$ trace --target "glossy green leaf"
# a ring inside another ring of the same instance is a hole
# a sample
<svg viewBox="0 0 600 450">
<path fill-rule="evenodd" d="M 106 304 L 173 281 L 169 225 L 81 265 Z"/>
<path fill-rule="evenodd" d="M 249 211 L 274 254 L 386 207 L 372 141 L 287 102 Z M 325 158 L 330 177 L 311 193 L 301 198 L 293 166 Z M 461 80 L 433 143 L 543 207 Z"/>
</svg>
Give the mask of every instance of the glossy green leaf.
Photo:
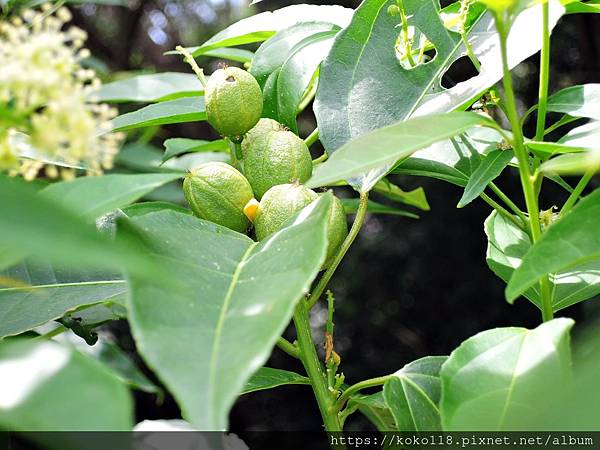
<svg viewBox="0 0 600 450">
<path fill-rule="evenodd" d="M 125 296 L 127 289 L 126 283 L 117 274 L 91 270 L 87 271 L 70 269 L 62 266 L 28 260 L 1 272 L 0 291 L 0 337 L 19 334 L 56 319 L 77 308 L 109 301 L 117 301 Z"/>
<path fill-rule="evenodd" d="M 590 121 L 590 122 L 572 129 L 560 139 L 559 138 L 558 143 L 575 147 L 586 148 L 591 149 L 598 148 L 600 139 L 600 121 Z"/>
<path fill-rule="evenodd" d="M 561 154 L 580 153 L 586 150 L 585 148 L 573 146 L 561 143 L 553 142 L 545 142 L 529 141 L 526 145 L 534 154 L 544 160 L 556 154 Z"/>
<path fill-rule="evenodd" d="M 123 266 L 142 277 L 151 277 L 163 272 L 152 262 L 140 255 L 135 245 L 139 244 L 124 233 L 120 240 L 114 241 L 107 236 L 101 234 L 91 225 L 82 220 L 79 216 L 63 206 L 40 196 L 35 188 L 18 179 L 8 179 L 0 175 L 0 202 L 2 209 L 0 216 L 0 247 L 5 258 L 14 255 L 20 258 L 29 255 L 42 255 L 52 263 L 60 263 L 80 268 L 99 268 L 113 270 Z"/>
<path fill-rule="evenodd" d="M 306 377 L 290 371 L 265 367 L 261 367 L 250 378 L 240 393 L 241 395 L 262 390 L 266 390 L 285 385 L 310 385 L 310 380 Z"/>
<path fill-rule="evenodd" d="M 497 178 L 510 162 L 514 155 L 512 151 L 499 149 L 491 152 L 483 159 L 477 168 L 471 175 L 461 198 L 458 203 L 457 207 L 462 208 L 471 202 L 481 194 L 493 180 Z"/>
<path fill-rule="evenodd" d="M 561 90 L 548 98 L 547 107 L 548 111 L 558 112 L 568 114 L 575 117 L 587 117 L 600 120 L 600 84 L 591 84 L 572 86 Z"/>
<path fill-rule="evenodd" d="M 379 392 L 371 395 L 366 395 L 354 396 L 348 400 L 348 407 L 352 407 L 357 406 L 359 411 L 373 423 L 378 430 L 382 432 L 399 431 L 396 426 L 394 418 L 383 396 L 383 392 Z"/>
<path fill-rule="evenodd" d="M 348 180 L 366 173 L 371 170 L 392 165 L 400 159 L 408 157 L 418 150 L 425 148 L 432 144 L 455 136 L 477 126 L 484 125 L 491 126 L 490 120 L 479 114 L 464 112 L 456 112 L 412 119 L 382 128 L 360 136 L 346 144 L 330 156 L 328 160 L 315 168 L 312 178 L 306 184 L 310 187 L 318 187 L 340 181 Z M 380 172 L 372 178 L 362 178 L 361 189 L 369 191 L 381 176 Z"/>
<path fill-rule="evenodd" d="M 574 322 L 570 319 L 561 318 L 546 322 L 532 330 L 521 328 L 499 328 L 482 332 L 464 341 L 451 355 L 441 369 L 442 393 L 440 407 L 443 429 L 449 431 L 493 431 L 545 429 L 543 423 L 539 423 L 539 413 L 551 401 L 553 392 L 559 392 L 569 379 L 571 367 L 569 332 Z"/>
<path fill-rule="evenodd" d="M 477 128 L 445 141 L 441 141 L 415 153 L 409 158 L 397 165 L 391 172 L 416 176 L 423 176 L 442 180 L 465 188 L 471 175 L 481 163 L 481 155 L 497 148 L 502 139 L 497 130 L 486 128 Z"/>
<path fill-rule="evenodd" d="M 125 431 L 131 429 L 133 412 L 132 403 L 129 392 L 114 373 L 101 364 L 67 346 L 62 346 L 52 341 L 33 341 L 16 340 L 0 342 L 0 370 L 2 382 L 0 384 L 0 425 L 11 430 L 38 431 Z"/>
<path fill-rule="evenodd" d="M 254 57 L 254 53 L 248 50 L 228 47 L 230 48 L 219 48 L 207 51 L 202 54 L 203 56 L 229 60 L 238 62 L 243 63 L 248 63 L 252 61 Z"/>
<path fill-rule="evenodd" d="M 164 101 L 184 97 L 190 97 L 203 95 L 203 88 L 197 77 L 193 74 L 170 72 L 163 73 L 140 75 L 116 81 L 102 85 L 97 91 L 91 94 L 90 100 L 100 102 L 140 102 L 147 103 Z"/>
<path fill-rule="evenodd" d="M 306 92 L 310 87 L 319 66 L 330 50 L 337 30 L 317 33 L 302 40 L 291 50 L 289 55 L 280 68 L 274 72 L 265 86 L 264 93 L 265 110 L 271 114 L 264 114 L 279 121 L 296 133 L 298 132 L 296 117 L 298 113 L 298 108 Z"/>
<path fill-rule="evenodd" d="M 597 148 L 599 149 L 572 154 L 560 155 L 545 162 L 541 165 L 539 169 L 542 173 L 551 174 L 569 175 L 584 174 L 588 172 L 596 173 L 600 168 L 600 147 Z"/>
<path fill-rule="evenodd" d="M 187 49 L 196 57 L 214 49 L 241 45 L 256 42 L 260 42 L 270 38 L 277 32 L 301 22 L 310 22 L 326 20 L 341 27 L 347 26 L 352 16 L 353 10 L 335 5 L 314 5 L 302 4 L 285 7 L 278 10 L 260 13 L 239 21 L 231 25 L 218 33 L 200 46 Z"/>
<path fill-rule="evenodd" d="M 147 202 L 138 203 L 134 204 L 123 209 L 123 212 L 129 217 L 133 217 L 142 215 L 147 214 L 153 212 L 157 212 L 165 210 L 172 210 L 181 213 L 190 215 L 193 213 L 189 210 L 177 204 L 161 201 L 151 201 Z"/>
<path fill-rule="evenodd" d="M 600 13 L 600 1 L 596 0 L 593 0 L 585 2 L 577 0 L 563 0 L 562 2 L 566 9 L 566 14 L 589 13 Z"/>
<path fill-rule="evenodd" d="M 229 152 L 229 147 L 227 141 L 222 139 L 220 140 L 210 141 L 182 138 L 172 138 L 164 141 L 165 151 L 161 161 L 165 162 L 172 158 L 186 153 L 201 152 Z"/>
<path fill-rule="evenodd" d="M 256 243 L 246 236 L 187 215 L 166 211 L 135 217 L 131 219 L 152 251 L 146 256 L 160 262 L 165 271 L 174 275 L 179 281 L 180 291 L 167 290 L 160 281 L 155 283 L 132 277 L 129 307 L 129 320 L 140 352 L 177 399 L 185 417 L 195 426 L 204 430 L 226 429 L 228 411 L 247 380 L 268 358 L 272 348 L 291 318 L 295 305 L 307 291 L 325 257 L 327 212 L 332 198 L 327 194 L 303 210 L 291 224 L 261 243 Z"/>
<path fill-rule="evenodd" d="M 60 203 L 72 210 L 87 221 L 92 221 L 105 214 L 129 205 L 155 189 L 169 182 L 181 178 L 180 174 L 137 174 L 131 175 L 111 174 L 97 177 L 84 177 L 69 181 L 65 181 L 53 184 L 45 188 L 40 192 L 41 196 L 56 203 Z"/>
<path fill-rule="evenodd" d="M 188 122 L 202 121 L 206 119 L 204 97 L 187 97 L 149 105 L 135 111 L 118 116 L 112 122 L 112 128 L 108 131 L 122 131 L 145 127 L 177 123 Z"/>
<path fill-rule="evenodd" d="M 435 44 L 437 54 L 433 60 L 410 69 L 402 68 L 395 51 L 395 46 L 399 33 L 400 18 L 387 13 L 388 6 L 397 4 L 392 0 L 365 0 L 358 8 L 350 25 L 338 34 L 334 46 L 322 65 L 320 73 L 320 83 L 315 102 L 315 110 L 321 141 L 330 155 L 343 147 L 347 142 L 372 130 L 414 117 L 465 108 L 484 91 L 496 83 L 502 76 L 500 45 L 490 12 L 479 17 L 467 32 L 474 54 L 481 64 L 480 74 L 449 89 L 441 87 L 441 78 L 453 62 L 466 53 L 459 34 L 446 29 L 439 16 L 439 1 L 404 0 L 403 4 L 409 19 L 409 25 L 414 26 Z M 508 45 L 509 66 L 513 67 L 539 50 L 541 46 L 541 18 L 541 6 L 536 6 L 520 14 L 511 29 Z M 372 167 L 364 177 L 351 181 L 360 191 L 368 190 L 368 185 L 389 170 L 388 166 Z M 557 2 L 551 1 L 550 27 L 554 26 L 564 9 Z"/>
<path fill-rule="evenodd" d="M 488 244 L 486 256 L 487 263 L 491 270 L 503 280 L 508 282 L 516 268 L 520 266 L 523 258 L 532 246 L 528 234 L 494 211 L 485 222 L 485 231 L 488 238 Z M 558 311 L 574 304 L 594 297 L 600 293 L 600 259 L 581 264 L 573 268 L 550 276 L 549 281 L 551 286 L 553 311 Z M 523 295 L 539 308 L 542 308 L 538 284 L 526 289 Z"/>
<path fill-rule="evenodd" d="M 263 44 L 256 53 L 249 72 L 254 76 L 263 88 L 268 77 L 282 66 L 289 57 L 292 49 L 305 39 L 319 33 L 335 30 L 339 30 L 339 27 L 331 23 L 318 21 L 314 22 L 302 22 L 281 30 Z"/>
<path fill-rule="evenodd" d="M 419 218 L 419 216 L 411 212 L 400 209 L 396 207 L 393 207 L 381 204 L 371 200 L 369 200 L 367 212 L 371 213 L 402 216 L 417 219 Z M 360 201 L 355 198 L 350 199 L 341 199 L 346 214 L 354 214 L 357 212 Z"/>
<path fill-rule="evenodd" d="M 397 428 L 403 432 L 414 431 L 441 431 L 440 415 L 438 406 L 441 393 L 441 385 L 439 375 L 442 364 L 447 360 L 447 356 L 428 356 L 415 361 L 408 364 L 394 374 L 394 378 L 386 382 L 383 389 L 383 396 L 395 420 Z"/>
<path fill-rule="evenodd" d="M 598 231 L 598 219 L 600 215 L 600 190 L 596 190 L 582 200 L 566 215 L 549 227 L 542 237 L 527 253 L 523 258 L 522 263 L 514 272 L 506 289 L 506 299 L 512 301 L 532 286 L 537 283 L 542 276 L 553 273 L 568 271 L 582 264 L 589 263 L 600 259 L 600 235 Z"/>
</svg>

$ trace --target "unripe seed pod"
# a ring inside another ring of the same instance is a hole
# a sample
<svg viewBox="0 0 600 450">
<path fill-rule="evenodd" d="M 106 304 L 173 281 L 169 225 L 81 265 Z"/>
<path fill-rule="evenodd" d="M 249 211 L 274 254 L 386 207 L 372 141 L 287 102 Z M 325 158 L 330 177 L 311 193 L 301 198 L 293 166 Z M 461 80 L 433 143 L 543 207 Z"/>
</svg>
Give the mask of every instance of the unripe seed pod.
<svg viewBox="0 0 600 450">
<path fill-rule="evenodd" d="M 253 197 L 251 186 L 242 174 L 230 165 L 220 162 L 208 162 L 200 165 L 193 171 L 185 177 L 183 184 L 184 195 L 192 210 L 197 217 L 213 222 L 239 232 L 245 232 L 251 224 L 244 213 L 244 207 Z"/>
<path fill-rule="evenodd" d="M 243 158 L 245 158 L 249 148 L 259 145 L 258 142 L 266 137 L 270 132 L 279 130 L 285 128 L 278 122 L 269 118 L 261 118 L 258 122 L 245 136 L 241 144 Z"/>
<path fill-rule="evenodd" d="M 265 192 L 275 185 L 291 183 L 296 181 L 302 183 L 308 180 L 312 174 L 312 160 L 309 150 L 304 141 L 293 133 L 282 129 L 266 133 L 262 138 L 255 139 L 248 145 L 244 161 L 244 171 L 254 191 L 256 198 L 261 199 Z"/>
<path fill-rule="evenodd" d="M 256 125 L 262 113 L 263 101 L 261 89 L 254 77 L 246 71 L 236 67 L 228 67 L 214 72 L 209 79 L 205 88 L 205 99 L 207 120 L 222 136 L 236 140 L 240 138 Z"/>
<path fill-rule="evenodd" d="M 296 183 L 275 186 L 268 190 L 261 200 L 254 222 L 256 236 L 259 241 L 265 239 L 280 229 L 289 218 L 316 199 L 318 195 L 310 189 Z M 325 263 L 323 264 L 322 269 L 326 269 L 332 262 L 336 254 L 348 233 L 345 211 L 340 200 L 334 196 L 330 209 L 327 228 L 328 238 L 328 245 Z"/>
</svg>

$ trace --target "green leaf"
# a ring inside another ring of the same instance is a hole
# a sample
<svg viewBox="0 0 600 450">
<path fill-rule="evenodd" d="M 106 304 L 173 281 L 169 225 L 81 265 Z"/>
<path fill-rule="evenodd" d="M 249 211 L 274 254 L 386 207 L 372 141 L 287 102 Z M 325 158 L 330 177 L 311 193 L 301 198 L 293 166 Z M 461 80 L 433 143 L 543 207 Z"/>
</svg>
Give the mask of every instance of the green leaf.
<svg viewBox="0 0 600 450">
<path fill-rule="evenodd" d="M 229 152 L 229 147 L 227 141 L 223 139 L 214 141 L 199 140 L 183 138 L 171 138 L 164 141 L 165 151 L 161 161 L 165 162 L 174 157 L 185 153 L 200 152 Z"/>
<path fill-rule="evenodd" d="M 131 429 L 133 412 L 132 403 L 129 392 L 114 373 L 101 364 L 69 347 L 60 345 L 52 341 L 36 341 L 13 340 L 0 342 L 0 369 L 2 373 L 2 383 L 0 383 L 0 424 L 8 430 L 39 431 L 125 431 Z"/>
<path fill-rule="evenodd" d="M 558 141 L 561 144 L 568 145 L 574 147 L 593 149 L 598 148 L 600 137 L 600 121 L 590 121 L 590 122 L 572 129 Z"/>
<path fill-rule="evenodd" d="M 129 205 L 155 189 L 169 182 L 180 178 L 181 174 L 136 174 L 132 175 L 111 174 L 97 177 L 84 177 L 69 181 L 65 181 L 53 184 L 45 188 L 40 192 L 41 196 L 56 203 L 60 203 L 72 210 L 87 221 L 92 221 L 105 214 Z"/>
<path fill-rule="evenodd" d="M 90 95 L 90 100 L 98 102 L 141 102 L 146 103 L 177 99 L 176 98 L 198 96 L 203 95 L 203 89 L 202 85 L 196 76 L 192 74 L 171 72 L 164 73 L 139 75 L 105 84 Z"/>
<path fill-rule="evenodd" d="M 383 389 L 383 396 L 395 420 L 397 428 L 403 432 L 414 431 L 441 431 L 440 415 L 438 405 L 440 400 L 441 388 L 439 373 L 443 363 L 447 360 L 447 356 L 428 356 L 415 361 L 408 364 L 394 374 L 394 378 L 386 382 Z"/>
<path fill-rule="evenodd" d="M 471 175 L 463 194 L 457 205 L 458 208 L 462 208 L 471 202 L 481 194 L 494 179 L 496 179 L 510 162 L 514 156 L 512 151 L 498 149 L 489 153 Z"/>
<path fill-rule="evenodd" d="M 125 297 L 127 290 L 126 282 L 115 273 L 87 270 L 75 270 L 59 265 L 52 265 L 46 262 L 27 260 L 0 273 L 0 338 L 21 333 L 61 317 L 68 312 L 84 306 L 89 306 L 108 301 L 117 301 Z"/>
<path fill-rule="evenodd" d="M 327 213 L 331 199 L 327 194 L 300 212 L 294 221 L 266 241 L 256 243 L 246 236 L 187 215 L 166 211 L 139 216 L 132 219 L 152 251 L 146 256 L 160 262 L 165 271 L 173 274 L 179 281 L 179 291 L 167 290 L 158 279 L 155 284 L 132 276 L 128 311 L 130 323 L 140 352 L 175 396 L 187 420 L 200 429 L 207 430 L 226 429 L 228 411 L 247 380 L 267 359 L 276 341 L 291 319 L 295 305 L 308 290 L 325 257 Z"/>
<path fill-rule="evenodd" d="M 112 122 L 112 127 L 109 131 L 122 131 L 152 126 L 186 122 L 204 121 L 206 117 L 204 97 L 187 97 L 149 105 L 135 111 L 118 116 Z"/>
<path fill-rule="evenodd" d="M 190 215 L 193 213 L 189 210 L 177 204 L 161 201 L 151 201 L 149 202 L 137 203 L 127 207 L 122 210 L 128 217 L 132 217 L 139 216 L 153 212 L 157 212 L 165 210 L 172 210 L 181 213 Z"/>
<path fill-rule="evenodd" d="M 252 61 L 254 57 L 254 53 L 251 51 L 243 49 L 231 48 L 217 48 L 219 49 L 210 50 L 203 53 L 203 56 L 229 60 L 238 62 L 243 63 L 248 63 Z"/>
<path fill-rule="evenodd" d="M 493 431 L 545 429 L 543 423 L 538 423 L 539 413 L 552 399 L 553 393 L 561 390 L 569 378 L 571 362 L 569 340 L 569 331 L 574 323 L 571 319 L 560 318 L 544 323 L 532 331 L 522 328 L 499 328 L 482 332 L 468 339 L 453 351 L 441 370 L 442 392 L 440 407 L 443 429 L 447 431 Z"/>
<path fill-rule="evenodd" d="M 264 43 L 261 46 L 256 53 L 249 72 L 254 76 L 263 88 L 268 78 L 272 73 L 281 68 L 290 55 L 292 49 L 305 39 L 319 33 L 336 30 L 340 28 L 329 22 L 318 22 L 300 22 L 288 28 L 282 29 Z"/>
<path fill-rule="evenodd" d="M 511 222 L 495 212 L 492 213 L 485 222 L 485 230 L 488 240 L 488 244 L 486 256 L 487 263 L 491 270 L 505 282 L 509 281 L 515 269 L 519 267 L 523 258 L 532 246 L 529 236 Z M 574 304 L 594 297 L 600 293 L 600 259 L 579 265 L 573 268 L 550 276 L 550 281 L 552 296 L 552 307 L 555 312 Z M 541 310 L 542 306 L 538 285 L 533 285 L 522 294 Z"/>
<path fill-rule="evenodd" d="M 433 60 L 410 69 L 401 66 L 395 51 L 399 30 L 400 18 L 387 13 L 388 7 L 397 3 L 393 0 L 364 0 L 358 8 L 350 25 L 338 34 L 334 46 L 322 65 L 320 72 L 320 81 L 314 107 L 322 143 L 330 155 L 344 146 L 347 142 L 372 130 L 414 117 L 466 108 L 487 89 L 502 78 L 501 55 L 498 37 L 494 30 L 493 20 L 490 13 L 481 14 L 467 32 L 469 41 L 482 68 L 480 74 L 449 89 L 441 87 L 441 79 L 452 63 L 466 53 L 459 34 L 446 29 L 439 16 L 439 1 L 404 0 L 403 4 L 409 19 L 409 25 L 414 26 L 434 44 L 437 54 Z M 513 67 L 539 50 L 542 42 L 529 36 L 541 36 L 541 6 L 536 6 L 520 14 L 511 29 L 508 47 L 509 66 Z M 368 190 L 368 185 L 386 172 L 389 166 L 372 167 L 363 178 L 352 182 L 362 191 Z M 565 8 L 551 1 L 550 28 L 555 25 Z"/>
<path fill-rule="evenodd" d="M 21 258 L 28 255 L 41 255 L 52 263 L 62 263 L 71 267 L 107 269 L 112 270 L 120 267 L 124 267 L 142 277 L 152 277 L 161 274 L 166 279 L 163 272 L 152 262 L 140 255 L 136 246 L 140 244 L 125 232 L 116 242 L 101 233 L 70 210 L 39 195 L 36 189 L 20 179 L 8 179 L 0 175 L 0 202 L 2 209 L 0 216 L 0 246 L 4 258 L 15 256 Z"/>
<path fill-rule="evenodd" d="M 407 157 L 415 152 L 436 142 L 444 140 L 464 132 L 471 128 L 481 125 L 492 126 L 490 120 L 481 115 L 467 112 L 456 112 L 452 113 L 432 115 L 427 117 L 415 118 L 376 130 L 358 137 L 349 142 L 330 156 L 328 160 L 315 168 L 312 178 L 306 183 L 308 187 L 317 187 L 340 181 L 348 180 L 366 173 L 371 170 L 383 167 L 389 167 L 399 160 Z M 360 183 L 361 189 L 367 191 L 371 189 L 381 176 L 381 172 L 371 178 L 363 178 Z"/>
<path fill-rule="evenodd" d="M 187 49 L 196 57 L 216 48 L 236 46 L 256 42 L 260 42 L 270 38 L 277 32 L 301 22 L 310 22 L 327 20 L 341 27 L 346 26 L 350 21 L 353 10 L 335 5 L 313 5 L 304 4 L 300 5 L 293 5 L 270 12 L 264 12 L 236 22 L 218 33 L 200 46 Z"/>
<path fill-rule="evenodd" d="M 471 175 L 481 163 L 481 155 L 497 148 L 502 139 L 498 131 L 488 128 L 477 128 L 448 140 L 438 142 L 425 149 L 419 151 L 397 165 L 391 172 L 416 176 L 423 176 L 442 180 L 465 188 Z"/>
<path fill-rule="evenodd" d="M 427 200 L 425 192 L 422 187 L 407 192 L 403 190 L 398 186 L 392 183 L 387 179 L 382 179 L 373 187 L 373 191 L 394 201 L 413 206 L 425 211 L 431 210 Z"/>
<path fill-rule="evenodd" d="M 275 119 L 287 126 L 294 132 L 298 132 L 296 120 L 299 105 L 314 79 L 317 70 L 321 62 L 330 51 L 337 30 L 317 33 L 304 39 L 293 48 L 281 67 L 274 71 L 264 89 L 265 115 Z"/>
<path fill-rule="evenodd" d="M 566 8 L 566 14 L 587 13 L 600 13 L 600 2 L 597 0 L 592 0 L 587 2 L 583 2 L 578 0 L 563 0 L 562 3 Z"/>
<path fill-rule="evenodd" d="M 596 173 L 600 168 L 600 146 L 597 150 L 587 151 L 581 153 L 569 154 L 564 154 L 551 159 L 543 163 L 542 164 L 539 169 L 542 173 L 549 174 L 574 175 L 579 174 L 584 174 L 588 172 Z"/>
<path fill-rule="evenodd" d="M 587 117 L 600 120 L 600 84 L 586 84 L 584 85 L 572 86 L 561 90 L 548 98 L 547 109 L 548 111 L 564 113 L 574 117 Z"/>
<path fill-rule="evenodd" d="M 419 218 L 419 216 L 411 212 L 403 210 L 398 208 L 385 205 L 369 200 L 368 207 L 368 212 L 376 214 L 382 214 L 402 216 L 417 219 Z M 341 199 L 346 214 L 355 214 L 357 211 L 360 203 L 359 199 L 353 198 L 351 199 Z"/>
<path fill-rule="evenodd" d="M 600 236 L 598 232 L 598 219 L 600 215 L 600 188 L 583 199 L 566 215 L 549 227 L 542 237 L 527 253 L 523 258 L 522 263 L 514 272 L 506 289 L 506 299 L 512 301 L 535 284 L 545 275 L 570 270 L 579 265 L 600 260 Z"/>
<path fill-rule="evenodd" d="M 358 406 L 359 411 L 373 423 L 379 431 L 384 432 L 395 431 L 399 431 L 397 427 L 393 416 L 383 397 L 383 392 L 379 392 L 375 394 L 359 396 L 354 396 L 348 400 L 348 407 Z"/>
<path fill-rule="evenodd" d="M 266 390 L 285 385 L 310 385 L 310 380 L 306 377 L 290 371 L 265 367 L 261 367 L 250 378 L 240 393 L 241 395 L 262 390 Z"/>
</svg>

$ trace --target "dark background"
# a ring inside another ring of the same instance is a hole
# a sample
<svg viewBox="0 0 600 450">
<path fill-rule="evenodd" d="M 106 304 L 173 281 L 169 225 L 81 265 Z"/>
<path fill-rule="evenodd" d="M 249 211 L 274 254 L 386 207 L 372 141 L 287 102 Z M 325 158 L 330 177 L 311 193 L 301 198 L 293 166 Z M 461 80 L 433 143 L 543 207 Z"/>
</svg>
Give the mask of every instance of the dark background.
<svg viewBox="0 0 600 450">
<path fill-rule="evenodd" d="M 428 179 L 398 177 L 395 181 L 404 188 L 425 187 L 432 211 L 420 213 L 420 220 L 389 216 L 369 216 L 360 235 L 330 285 L 336 297 L 335 345 L 343 360 L 342 369 L 350 383 L 396 371 L 409 362 L 422 356 L 447 354 L 469 336 L 486 329 L 508 325 L 534 327 L 540 322 L 540 313 L 523 298 L 511 306 L 503 300 L 504 284 L 487 267 L 485 261 L 486 242 L 482 224 L 491 210 L 480 199 L 461 210 L 455 208 L 462 190 L 450 184 Z M 178 58 L 162 54 L 178 45 L 197 45 L 228 24 L 252 12 L 247 0 L 204 0 L 190 1 L 154 0 L 137 2 L 128 7 L 83 5 L 74 9 L 75 21 L 89 33 L 88 47 L 113 72 L 130 70 L 189 71 Z M 292 386 L 247 395 L 240 399 L 231 413 L 231 430 L 242 435 L 249 430 L 320 430 L 321 421 L 311 390 L 306 386 Z M 600 15 L 587 14 L 563 17 L 553 35 L 551 61 L 551 92 L 572 84 L 600 82 Z M 514 70 L 520 106 L 524 110 L 537 101 L 537 54 Z M 180 412 L 170 397 L 159 405 L 151 394 L 136 394 L 138 419 L 177 418 Z M 167 137 L 216 137 L 206 124 L 169 126 L 154 139 L 157 146 Z M 594 302 L 585 302 L 559 313 L 582 322 L 596 314 Z M 517 173 L 505 173 L 499 181 L 500 186 L 523 205 Z M 267 365 L 302 372 L 300 364 L 276 349 Z M 545 210 L 564 198 L 564 191 L 546 182 L 541 204 Z M 312 318 L 315 337 L 322 340 L 325 314 L 322 308 L 315 308 Z M 123 347 L 134 349 L 124 323 L 113 329 Z M 255 6 L 256 10 L 271 9 L 299 2 L 265 0 Z M 356 413 L 348 420 L 348 429 L 369 429 L 370 425 Z M 306 135 L 314 128 L 314 117 L 306 113 L 301 120 L 301 134 Z M 335 3 L 350 7 L 358 7 L 359 1 L 342 0 L 337 2 L 316 2 L 322 4 Z M 210 72 L 218 61 L 204 59 L 199 62 Z M 528 124 L 526 131 L 531 135 L 533 126 Z M 459 67 L 456 82 L 463 76 Z"/>
</svg>

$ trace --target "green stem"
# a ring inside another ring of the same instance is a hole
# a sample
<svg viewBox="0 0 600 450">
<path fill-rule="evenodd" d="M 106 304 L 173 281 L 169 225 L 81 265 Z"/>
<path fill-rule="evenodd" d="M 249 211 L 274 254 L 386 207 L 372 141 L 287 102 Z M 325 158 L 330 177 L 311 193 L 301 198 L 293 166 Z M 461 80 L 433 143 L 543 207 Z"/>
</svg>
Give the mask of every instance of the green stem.
<svg viewBox="0 0 600 450">
<path fill-rule="evenodd" d="M 524 144 L 524 138 L 518 115 L 512 80 L 507 57 L 507 43 L 508 31 L 501 17 L 496 17 L 496 24 L 500 39 L 503 73 L 503 83 L 506 100 L 506 108 L 513 134 L 513 146 L 519 165 L 519 172 L 528 212 L 531 238 L 534 244 L 540 240 L 542 232 L 539 217 L 539 209 L 534 177 L 532 176 L 528 154 Z M 550 320 L 553 316 L 551 293 L 548 278 L 544 276 L 540 282 L 540 288 L 542 304 L 542 315 L 544 321 Z"/>
<path fill-rule="evenodd" d="M 544 2 L 542 6 L 543 15 L 542 19 L 543 23 L 542 38 L 543 39 L 540 60 L 539 96 L 536 129 L 535 139 L 538 141 L 543 141 L 545 127 L 547 106 L 549 75 L 550 42 L 549 19 L 549 2 Z"/>
<path fill-rule="evenodd" d="M 567 214 L 575 204 L 579 198 L 581 194 L 593 176 L 597 168 L 593 168 L 592 170 L 588 170 L 583 176 L 578 183 L 563 206 L 560 212 L 560 216 L 563 216 Z"/>
<path fill-rule="evenodd" d="M 500 214 L 515 224 L 519 228 L 526 232 L 527 232 L 527 226 L 520 222 L 516 217 L 503 207 L 484 193 L 481 193 L 480 196 L 483 200 Z"/>
<path fill-rule="evenodd" d="M 320 156 L 312 161 L 313 165 L 316 165 L 321 163 L 327 160 L 328 159 L 328 155 L 325 153 Z"/>
<path fill-rule="evenodd" d="M 300 359 L 310 379 L 311 384 L 323 421 L 326 431 L 330 432 L 343 431 L 337 414 L 337 410 L 333 408 L 334 404 L 334 400 L 328 389 L 326 376 L 317 355 L 312 337 L 308 317 L 308 308 L 305 300 L 301 300 L 297 306 L 293 318 L 294 324 L 296 329 L 298 346 L 300 354 Z M 345 448 L 337 446 L 332 448 Z"/>
<path fill-rule="evenodd" d="M 59 335 L 68 330 L 69 329 L 61 325 L 45 334 L 38 336 L 33 339 L 50 339 L 58 335 Z"/>
<path fill-rule="evenodd" d="M 304 141 L 307 146 L 307 147 L 311 147 L 319 138 L 319 129 L 315 128 L 311 133 Z"/>
<path fill-rule="evenodd" d="M 402 30 L 405 47 L 406 56 L 409 63 L 411 67 L 414 67 L 415 65 L 414 59 L 412 57 L 412 49 L 409 37 L 408 26 L 408 22 L 404 8 L 402 0 L 397 0 L 398 8 L 399 6 L 402 25 Z"/>
<path fill-rule="evenodd" d="M 235 168 L 241 171 L 241 166 L 238 158 L 241 154 L 241 142 L 237 141 L 229 140 L 230 147 L 230 151 L 231 163 Z"/>
<path fill-rule="evenodd" d="M 340 411 L 348 399 L 354 394 L 358 392 L 363 389 L 379 386 L 385 384 L 388 380 L 392 379 L 395 375 L 388 375 L 380 377 L 365 380 L 355 384 L 347 388 L 340 396 L 337 401 L 335 405 L 335 410 Z"/>
<path fill-rule="evenodd" d="M 320 279 L 317 285 L 311 294 L 307 301 L 308 309 L 310 309 L 316 304 L 341 261 L 357 236 L 361 228 L 365 218 L 368 206 L 368 193 L 361 193 L 358 207 L 355 219 L 347 237 L 342 244 L 332 263 Z"/>
<path fill-rule="evenodd" d="M 491 182 L 489 186 L 492 190 L 511 210 L 522 220 L 524 224 L 528 224 L 528 218 L 512 200 L 502 191 L 500 189 L 495 183 Z"/>
<path fill-rule="evenodd" d="M 277 347 L 289 355 L 295 358 L 300 358 L 300 353 L 298 347 L 294 344 L 282 337 L 279 337 L 277 343 L 276 342 Z"/>
</svg>

